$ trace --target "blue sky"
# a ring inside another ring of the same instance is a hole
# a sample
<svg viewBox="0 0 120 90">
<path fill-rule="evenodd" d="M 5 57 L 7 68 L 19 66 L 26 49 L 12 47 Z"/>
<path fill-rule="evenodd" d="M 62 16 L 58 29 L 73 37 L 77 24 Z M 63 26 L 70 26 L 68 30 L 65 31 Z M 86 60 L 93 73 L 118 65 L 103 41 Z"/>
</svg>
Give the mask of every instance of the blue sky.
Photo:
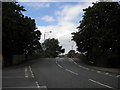
<svg viewBox="0 0 120 90">
<path fill-rule="evenodd" d="M 72 49 L 76 50 L 76 45 L 74 41 L 71 41 L 72 37 L 71 33 L 77 31 L 76 27 L 79 25 L 79 21 L 82 19 L 83 13 L 83 9 L 87 8 L 88 6 L 92 5 L 91 2 L 19 2 L 20 5 L 24 6 L 24 8 L 28 11 L 23 12 L 23 14 L 32 18 L 35 19 L 36 25 L 38 29 L 42 33 L 40 42 L 43 43 L 44 41 L 44 36 L 45 34 L 45 39 L 50 38 L 54 38 L 58 39 L 60 43 L 59 44 L 63 46 L 64 49 L 65 47 L 65 53 Z M 48 33 L 51 31 L 52 31 L 52 33 Z"/>
<path fill-rule="evenodd" d="M 54 25 L 58 22 L 56 21 L 55 20 L 51 22 L 47 22 L 43 20 L 41 20 L 41 17 L 47 16 L 51 16 L 55 18 L 57 17 L 55 14 L 55 12 L 61 9 L 60 7 L 67 5 L 75 5 L 79 3 L 75 2 L 55 2 L 57 3 L 53 2 L 49 3 L 45 2 L 47 3 L 43 2 L 20 2 L 20 5 L 23 5 L 27 11 L 23 12 L 24 15 L 34 18 L 36 21 L 36 25 L 39 26 Z M 86 2 L 81 2 L 81 4 L 85 3 Z"/>
</svg>

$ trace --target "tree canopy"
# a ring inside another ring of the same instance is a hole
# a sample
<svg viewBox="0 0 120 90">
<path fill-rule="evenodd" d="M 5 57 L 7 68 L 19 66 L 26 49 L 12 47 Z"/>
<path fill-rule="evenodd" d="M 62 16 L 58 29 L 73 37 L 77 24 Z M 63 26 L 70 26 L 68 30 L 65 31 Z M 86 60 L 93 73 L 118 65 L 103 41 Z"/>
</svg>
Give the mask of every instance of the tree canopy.
<svg viewBox="0 0 120 90">
<path fill-rule="evenodd" d="M 69 58 L 75 57 L 75 55 L 78 54 L 74 51 L 76 50 L 70 50 L 67 55 Z"/>
<path fill-rule="evenodd" d="M 62 49 L 62 46 L 59 46 L 59 42 L 58 39 L 53 39 L 55 38 L 51 39 L 46 39 L 44 43 L 42 45 L 44 48 L 45 52 L 45 56 L 48 57 L 56 57 L 60 54 L 65 52 L 65 49 Z"/>
<path fill-rule="evenodd" d="M 40 38 L 41 32 L 39 30 L 35 30 L 37 29 L 36 27 L 35 20 L 29 17 L 23 15 L 22 12 L 25 11 L 26 11 L 22 5 L 21 7 L 18 3 L 14 2 L 3 2 L 2 5 L 2 44 L 3 48 L 2 53 L 3 51 L 3 56 L 6 58 L 11 56 L 15 54 L 30 54 L 34 53 L 36 49 L 41 49 L 41 46 L 38 40 L 40 40 Z"/>
<path fill-rule="evenodd" d="M 90 61 L 92 61 L 96 64 L 104 65 L 105 64 L 115 66 L 120 66 L 118 63 L 120 62 L 120 55 L 119 57 L 120 49 L 120 14 L 120 4 L 117 2 L 96 2 L 98 3 L 93 3 L 93 5 L 91 8 L 90 6 L 87 8 L 82 11 L 84 11 L 84 15 L 82 21 L 80 21 L 80 25 L 76 28 L 78 28 L 78 32 L 72 33 L 73 35 L 73 39 L 76 43 L 78 47 L 78 51 L 84 53 L 86 57 L 88 57 Z"/>
</svg>

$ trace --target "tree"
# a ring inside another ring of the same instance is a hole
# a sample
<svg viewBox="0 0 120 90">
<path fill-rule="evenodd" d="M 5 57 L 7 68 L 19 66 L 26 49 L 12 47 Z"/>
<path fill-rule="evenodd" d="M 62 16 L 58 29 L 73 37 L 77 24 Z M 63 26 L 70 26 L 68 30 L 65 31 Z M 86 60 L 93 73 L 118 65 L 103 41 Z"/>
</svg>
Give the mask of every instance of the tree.
<svg viewBox="0 0 120 90">
<path fill-rule="evenodd" d="M 76 53 L 75 54 L 75 50 L 70 50 L 67 55 L 69 58 L 75 57 Z"/>
<path fill-rule="evenodd" d="M 30 17 L 25 16 L 21 13 L 24 11 L 26 11 L 23 6 L 21 6 L 16 2 L 3 2 L 2 5 L 2 44 L 3 48 L 2 52 L 5 60 L 3 61 L 5 62 L 12 63 L 12 56 L 16 54 L 25 54 L 27 58 L 28 53 L 29 54 L 35 53 L 34 52 L 37 48 L 41 49 L 41 46 L 38 40 L 40 39 L 40 35 L 41 35 L 40 31 L 36 30 L 37 29 L 36 27 L 35 20 L 30 18 Z"/>
<path fill-rule="evenodd" d="M 97 3 L 93 3 L 93 6 L 91 7 L 89 7 L 83 10 L 85 12 L 82 21 L 80 21 L 80 25 L 76 28 L 78 28 L 78 32 L 72 33 L 73 35 L 73 39 L 76 43 L 78 47 L 78 51 L 82 53 L 87 57 L 89 61 L 93 61 L 95 64 L 100 66 L 104 65 L 108 65 L 116 67 L 119 67 L 120 65 L 118 64 L 120 61 L 120 55 L 119 57 L 120 49 L 120 26 L 119 28 L 120 22 L 120 4 L 117 2 L 99 2 Z"/>
<path fill-rule="evenodd" d="M 65 49 L 62 49 L 62 46 L 59 46 L 59 44 L 58 40 L 53 38 L 54 39 L 46 39 L 44 43 L 42 45 L 44 46 L 45 50 L 46 54 L 45 52 L 46 56 L 47 57 L 57 57 L 59 54 L 64 53 Z"/>
</svg>

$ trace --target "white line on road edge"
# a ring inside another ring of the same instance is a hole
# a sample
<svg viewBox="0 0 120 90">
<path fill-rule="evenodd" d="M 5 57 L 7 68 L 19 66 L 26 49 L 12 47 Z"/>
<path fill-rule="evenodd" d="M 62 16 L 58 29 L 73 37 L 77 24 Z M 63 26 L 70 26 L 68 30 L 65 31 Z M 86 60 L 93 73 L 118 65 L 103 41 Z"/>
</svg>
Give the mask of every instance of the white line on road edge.
<svg viewBox="0 0 120 90">
<path fill-rule="evenodd" d="M 91 81 L 100 85 L 104 86 L 108 88 L 113 88 L 111 89 L 119 90 L 110 86 L 99 82 L 92 79 L 88 79 Z"/>
<path fill-rule="evenodd" d="M 115 76 L 118 78 L 120 77 L 120 75 Z"/>
<path fill-rule="evenodd" d="M 94 69 L 90 69 L 82 66 L 77 63 L 72 59 L 70 59 L 73 63 L 77 65 L 81 68 L 88 70 L 95 71 Z M 108 72 L 104 74 L 100 71 L 96 71 L 97 73 L 110 76 L 112 77 L 116 77 L 114 76 L 109 74 Z M 117 75 L 116 78 L 119 78 L 120 76 L 120 75 Z"/>
<path fill-rule="evenodd" d="M 63 68 L 61 65 L 57 64 L 60 68 Z"/>
<path fill-rule="evenodd" d="M 28 71 L 26 67 L 25 70 L 25 77 L 28 78 Z"/>
<path fill-rule="evenodd" d="M 105 73 L 105 75 L 108 75 L 110 73 Z"/>
<path fill-rule="evenodd" d="M 73 63 L 77 65 L 77 63 L 75 62 Z"/>
<path fill-rule="evenodd" d="M 78 73 L 76 73 L 68 69 L 64 69 L 67 71 L 72 73 L 73 74 L 78 75 Z"/>
<path fill-rule="evenodd" d="M 33 72 L 31 68 L 31 66 L 29 66 L 29 69 L 31 73 L 32 78 L 34 78 L 34 76 Z"/>
<path fill-rule="evenodd" d="M 101 71 L 97 71 L 97 73 L 101 73 Z"/>
</svg>

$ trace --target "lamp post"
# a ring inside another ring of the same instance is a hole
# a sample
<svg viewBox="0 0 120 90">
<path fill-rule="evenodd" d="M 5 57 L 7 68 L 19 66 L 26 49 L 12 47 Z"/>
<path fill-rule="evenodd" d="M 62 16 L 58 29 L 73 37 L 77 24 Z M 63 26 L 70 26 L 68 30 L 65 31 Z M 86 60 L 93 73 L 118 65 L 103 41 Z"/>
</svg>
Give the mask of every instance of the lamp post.
<svg viewBox="0 0 120 90">
<path fill-rule="evenodd" d="M 45 32 L 44 35 L 44 42 L 45 40 L 45 34 L 48 33 L 52 33 L 52 31 L 47 31 L 49 32 Z"/>
<path fill-rule="evenodd" d="M 48 33 L 52 33 L 52 31 L 47 31 L 49 32 L 45 32 L 44 35 L 44 43 L 45 41 L 45 34 Z M 46 49 L 44 45 L 43 48 L 44 52 Z"/>
</svg>

